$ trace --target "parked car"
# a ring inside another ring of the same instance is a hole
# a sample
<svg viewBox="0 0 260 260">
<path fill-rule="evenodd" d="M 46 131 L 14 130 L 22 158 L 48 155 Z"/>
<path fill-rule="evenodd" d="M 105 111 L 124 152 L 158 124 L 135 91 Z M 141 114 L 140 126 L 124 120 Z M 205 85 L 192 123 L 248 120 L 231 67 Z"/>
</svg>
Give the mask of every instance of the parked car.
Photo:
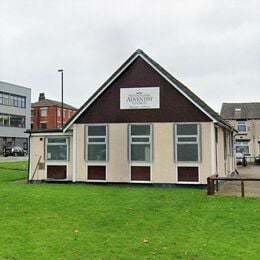
<svg viewBox="0 0 260 260">
<path fill-rule="evenodd" d="M 23 148 L 16 146 L 14 147 L 8 147 L 4 148 L 3 153 L 3 154 L 5 157 L 10 156 L 23 156 L 27 155 L 27 153 Z"/>
<path fill-rule="evenodd" d="M 255 156 L 255 164 L 256 164 L 260 165 L 260 156 L 259 154 L 256 158 Z"/>
<path fill-rule="evenodd" d="M 236 153 L 236 164 L 238 165 L 247 166 L 247 162 L 244 154 L 242 153 Z"/>
</svg>

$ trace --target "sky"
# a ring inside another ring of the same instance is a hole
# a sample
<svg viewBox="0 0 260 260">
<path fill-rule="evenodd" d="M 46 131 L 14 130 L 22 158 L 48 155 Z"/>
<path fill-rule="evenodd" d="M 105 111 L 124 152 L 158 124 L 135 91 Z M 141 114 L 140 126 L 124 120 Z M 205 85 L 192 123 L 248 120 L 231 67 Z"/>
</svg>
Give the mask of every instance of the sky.
<svg viewBox="0 0 260 260">
<path fill-rule="evenodd" d="M 32 92 L 32 102 L 36 102 L 40 92 L 44 92 L 47 99 L 61 100 L 61 75 L 57 69 L 64 69 L 64 102 L 79 108 L 112 74 L 136 49 L 140 48 L 175 77 L 187 86 L 218 113 L 223 102 L 260 102 L 260 0 L 159 0 L 45 0 L 0 0 L 0 81 L 11 83 L 31 88 Z"/>
</svg>

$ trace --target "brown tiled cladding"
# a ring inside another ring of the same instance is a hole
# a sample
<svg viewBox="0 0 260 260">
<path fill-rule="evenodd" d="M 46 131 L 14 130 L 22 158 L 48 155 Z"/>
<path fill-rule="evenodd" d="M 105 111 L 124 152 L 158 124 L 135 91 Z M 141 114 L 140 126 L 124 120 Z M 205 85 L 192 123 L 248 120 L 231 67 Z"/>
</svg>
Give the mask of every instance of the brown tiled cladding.
<svg viewBox="0 0 260 260">
<path fill-rule="evenodd" d="M 104 166 L 88 166 L 88 179 L 91 180 L 105 180 L 106 178 L 106 167 Z"/>
<path fill-rule="evenodd" d="M 134 181 L 150 181 L 150 167 L 144 166 L 132 166 L 131 169 L 131 180 Z"/>
<path fill-rule="evenodd" d="M 178 181 L 181 182 L 198 182 L 199 180 L 198 171 L 198 167 L 178 167 Z"/>
<path fill-rule="evenodd" d="M 67 175 L 66 171 L 66 166 L 60 166 L 48 165 L 47 168 L 47 178 L 58 179 L 66 179 L 66 175 Z"/>
<path fill-rule="evenodd" d="M 152 67 L 139 57 L 99 96 L 77 120 L 76 123 L 115 123 L 148 122 L 207 122 L 211 121 L 207 116 L 187 99 L 156 71 Z M 160 87 L 160 109 L 144 109 L 124 110 L 120 110 L 120 88 L 134 88 L 136 87 Z"/>
</svg>

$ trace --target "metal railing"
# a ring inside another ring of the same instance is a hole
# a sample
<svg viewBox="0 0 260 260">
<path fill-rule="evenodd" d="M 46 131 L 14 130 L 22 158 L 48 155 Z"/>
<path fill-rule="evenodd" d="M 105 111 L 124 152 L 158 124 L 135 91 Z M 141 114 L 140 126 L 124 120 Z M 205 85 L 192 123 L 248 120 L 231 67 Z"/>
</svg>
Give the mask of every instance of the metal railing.
<svg viewBox="0 0 260 260">
<path fill-rule="evenodd" d="M 260 178 L 251 178 L 233 177 L 222 177 L 212 176 L 207 178 L 207 195 L 214 195 L 217 190 L 218 192 L 219 188 L 219 181 L 240 181 L 241 183 L 241 196 L 244 197 L 245 197 L 245 193 L 244 182 L 247 181 L 260 181 Z"/>
</svg>

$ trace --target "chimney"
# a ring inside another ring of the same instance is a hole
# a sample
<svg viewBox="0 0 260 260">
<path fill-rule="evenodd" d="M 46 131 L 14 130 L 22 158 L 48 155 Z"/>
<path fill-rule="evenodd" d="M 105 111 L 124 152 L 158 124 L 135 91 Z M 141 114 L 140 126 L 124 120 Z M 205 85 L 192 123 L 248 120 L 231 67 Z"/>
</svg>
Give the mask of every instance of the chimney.
<svg viewBox="0 0 260 260">
<path fill-rule="evenodd" d="M 41 102 L 39 101 L 44 101 L 45 99 L 45 93 L 40 93 L 38 101 Z"/>
</svg>

